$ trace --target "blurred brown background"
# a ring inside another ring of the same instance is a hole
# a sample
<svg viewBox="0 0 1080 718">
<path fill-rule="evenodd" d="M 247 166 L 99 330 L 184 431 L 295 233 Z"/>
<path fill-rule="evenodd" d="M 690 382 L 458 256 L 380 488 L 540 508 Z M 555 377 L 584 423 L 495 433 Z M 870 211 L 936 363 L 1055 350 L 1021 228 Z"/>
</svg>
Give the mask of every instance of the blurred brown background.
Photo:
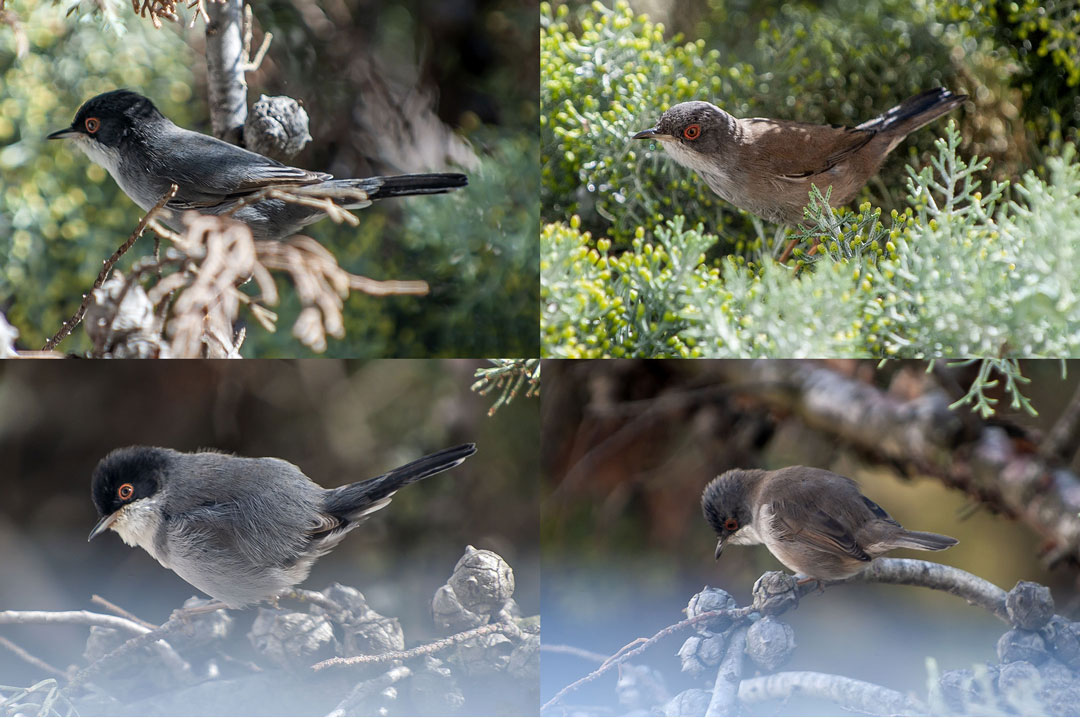
<svg viewBox="0 0 1080 718">
<path fill-rule="evenodd" d="M 567 644 L 605 655 L 680 620 L 689 597 L 707 584 L 728 590 L 742 606 L 750 602 L 752 582 L 765 571 L 784 569 L 764 547 L 731 546 L 717 563 L 712 557 L 717 539 L 702 517 L 699 498 L 706 482 L 729 468 L 807 465 L 829 469 L 858 480 L 864 493 L 909 528 L 950 534 L 960 545 L 939 553 L 903 551 L 891 555 L 936 561 L 974 573 L 1008 590 L 1023 579 L 1051 586 L 1059 613 L 1076 618 L 1078 569 L 1074 556 L 1059 559 L 1051 569 L 1043 559 L 1054 555 L 1046 527 L 1013 517 L 985 485 L 983 501 L 920 468 L 921 456 L 898 459 L 844 438 L 829 425 L 814 429 L 815 410 L 832 400 L 842 410 L 859 396 L 796 397 L 793 388 L 766 380 L 819 369 L 850 386 L 863 387 L 883 400 L 915 408 L 936 392 L 958 448 L 937 458 L 952 482 L 977 460 L 968 452 L 975 436 L 989 429 L 1006 438 L 1002 449 L 1028 458 L 1062 413 L 1077 386 L 1080 367 L 1069 362 L 1066 379 L 1060 361 L 1020 363 L 1031 383 L 1022 387 L 1040 416 L 1013 409 L 1001 383 L 988 392 L 999 400 L 996 415 L 985 422 L 966 407 L 947 409 L 977 375 L 978 364 L 959 368 L 939 363 L 927 374 L 927 362 L 809 361 L 757 362 L 691 361 L 548 361 L 544 367 L 542 528 L 544 644 Z M 785 669 L 836 673 L 926 695 L 928 656 L 936 659 L 942 671 L 996 661 L 995 643 L 1007 626 L 985 612 L 945 593 L 907 586 L 858 585 L 827 588 L 782 617 L 794 627 L 798 647 Z M 711 689 L 713 676 L 707 676 L 707 686 L 680 672 L 675 654 L 687 634 L 681 631 L 633 661 L 657 668 L 670 695 L 693 686 Z M 578 656 L 545 653 L 541 701 L 598 666 Z M 564 703 L 601 715 L 628 709 L 615 707 L 615 671 L 573 693 Z M 881 436 L 881 445 L 905 441 L 905 426 Z"/>
<path fill-rule="evenodd" d="M 101 610 L 89 602 L 95 592 L 150 621 L 161 622 L 188 597 L 201 594 L 140 549 L 128 547 L 111 531 L 88 545 L 86 537 L 96 520 L 89 484 L 93 467 L 110 449 L 131 444 L 154 444 L 187 451 L 210 447 L 249 456 L 277 456 L 297 464 L 313 481 L 328 487 L 365 479 L 439 449 L 465 442 L 477 442 L 478 452 L 461 466 L 397 493 L 392 504 L 350 534 L 336 550 L 319 560 L 303 587 L 321 589 L 335 581 L 360 589 L 378 613 L 400 618 L 408 646 L 436 637 L 430 614 L 431 595 L 448 577 L 467 544 L 496 551 L 515 569 L 516 597 L 527 616 L 539 608 L 537 491 L 538 401 L 520 398 L 489 419 L 492 400 L 469 391 L 475 369 L 488 363 L 474 360 L 394 360 L 369 362 L 253 361 L 95 362 L 4 362 L 0 369 L 0 609 Z M 3 634 L 60 668 L 78 660 L 87 635 L 85 627 L 3 626 Z M 6 684 L 27 685 L 40 674 L 0 648 L 0 672 Z M 255 611 L 232 612 L 241 624 L 252 621 Z"/>
</svg>

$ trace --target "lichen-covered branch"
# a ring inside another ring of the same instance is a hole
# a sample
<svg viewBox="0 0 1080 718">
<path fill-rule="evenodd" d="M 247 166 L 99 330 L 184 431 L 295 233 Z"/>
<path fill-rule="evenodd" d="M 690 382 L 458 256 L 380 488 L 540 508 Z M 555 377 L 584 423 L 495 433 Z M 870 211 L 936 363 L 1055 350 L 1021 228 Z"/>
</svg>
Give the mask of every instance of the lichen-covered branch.
<svg viewBox="0 0 1080 718">
<path fill-rule="evenodd" d="M 734 630 L 729 640 L 727 651 L 718 668 L 711 698 L 705 716 L 726 716 L 735 715 L 738 711 L 738 701 L 742 676 L 742 670 L 746 641 L 746 628 L 742 627 Z"/>
<path fill-rule="evenodd" d="M 924 560 L 880 557 L 871 562 L 867 568 L 852 577 L 826 584 L 830 587 L 854 583 L 882 583 L 918 586 L 947 592 L 964 599 L 970 604 L 983 608 L 1008 624 L 1014 621 L 1008 612 L 1006 591 L 975 575 L 957 568 Z M 797 606 L 801 598 L 818 593 L 817 583 L 813 582 L 800 584 L 790 575 L 780 571 L 770 571 L 762 575 L 754 585 L 751 608 L 766 615 L 778 615 Z"/>
<path fill-rule="evenodd" d="M 844 676 L 810 671 L 792 671 L 757 677 L 744 680 L 738 685 L 738 699 L 745 703 L 754 703 L 768 700 L 789 699 L 796 695 L 809 696 L 828 700 L 848 710 L 871 715 L 911 715 L 925 712 L 925 709 L 900 692 L 878 685 Z"/>
<path fill-rule="evenodd" d="M 912 585 L 948 592 L 964 599 L 970 604 L 984 608 L 1005 622 L 1010 622 L 1006 607 L 1006 591 L 975 575 L 957 568 L 924 560 L 897 558 L 877 558 L 865 571 L 838 583 L 882 583 Z M 807 585 L 800 588 L 808 589 Z"/>
</svg>

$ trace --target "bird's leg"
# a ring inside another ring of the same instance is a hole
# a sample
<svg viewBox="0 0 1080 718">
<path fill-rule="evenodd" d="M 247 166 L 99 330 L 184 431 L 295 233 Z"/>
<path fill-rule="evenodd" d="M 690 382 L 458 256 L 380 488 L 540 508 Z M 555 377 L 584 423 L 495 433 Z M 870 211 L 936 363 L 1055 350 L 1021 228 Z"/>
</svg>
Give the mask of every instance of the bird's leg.
<svg viewBox="0 0 1080 718">
<path fill-rule="evenodd" d="M 184 607 L 174 610 L 170 616 L 170 620 L 176 619 L 186 621 L 197 615 L 209 613 L 228 608 L 225 603 L 217 599 L 213 599 L 208 603 L 200 606 Z"/>
<path fill-rule="evenodd" d="M 820 593 L 824 593 L 824 583 L 822 580 L 807 576 L 805 577 L 799 578 L 795 581 L 797 586 L 805 585 L 811 583 L 817 583 L 817 588 Z"/>
<path fill-rule="evenodd" d="M 794 236 L 788 243 L 782 253 L 778 261 L 779 263 L 784 264 L 791 256 L 799 240 L 799 236 Z M 788 225 L 782 224 L 778 228 L 775 243 L 778 248 L 787 229 Z"/>
<path fill-rule="evenodd" d="M 773 237 L 771 248 L 771 256 L 776 256 L 781 246 L 787 230 L 788 225 L 784 224 L 778 224 Z M 783 263 L 793 250 L 798 239 L 793 239 L 790 244 L 786 247 L 781 255 L 780 263 Z"/>
</svg>

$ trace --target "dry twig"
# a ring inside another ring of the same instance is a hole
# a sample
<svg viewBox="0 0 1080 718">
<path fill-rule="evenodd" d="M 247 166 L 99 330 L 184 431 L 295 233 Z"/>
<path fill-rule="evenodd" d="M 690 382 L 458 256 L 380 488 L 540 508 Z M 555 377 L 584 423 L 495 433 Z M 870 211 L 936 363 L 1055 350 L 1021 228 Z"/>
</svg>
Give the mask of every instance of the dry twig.
<svg viewBox="0 0 1080 718">
<path fill-rule="evenodd" d="M 44 346 L 42 350 L 53 350 L 81 322 L 93 295 L 93 290 L 98 289 L 105 281 L 113 267 L 126 252 L 131 248 L 153 218 L 176 193 L 178 189 L 177 184 L 172 184 L 169 189 L 158 202 L 139 222 L 135 230 L 126 242 L 117 249 L 110 258 L 106 260 L 90 292 L 85 294 L 78 310 Z"/>
<path fill-rule="evenodd" d="M 701 622 L 721 617 L 741 619 L 747 617 L 754 607 L 746 607 L 741 609 L 707 611 L 665 627 L 648 639 L 637 639 L 619 650 L 609 658 L 597 669 L 563 688 L 541 707 L 541 713 L 549 709 L 570 693 L 599 677 L 614 667 L 623 664 L 631 658 L 644 652 L 660 641 L 677 632 Z"/>
<path fill-rule="evenodd" d="M 404 651 L 397 651 L 380 654 L 345 657 L 336 657 L 322 661 L 312 666 L 313 671 L 318 671 L 337 666 L 369 665 L 370 664 L 409 660 L 416 657 L 438 653 L 466 640 L 501 631 L 518 631 L 517 626 L 511 623 L 494 623 L 472 629 L 420 646 Z"/>
<path fill-rule="evenodd" d="M 31 654 L 12 641 L 0 635 L 0 646 L 5 647 L 17 656 L 28 663 L 40 669 L 57 676 L 66 678 L 66 674 L 43 660 Z"/>
<path fill-rule="evenodd" d="M 153 630 L 160 627 L 140 618 L 123 608 L 94 593 L 91 598 L 91 601 L 100 605 L 111 612 L 141 625 L 149 630 Z"/>
</svg>

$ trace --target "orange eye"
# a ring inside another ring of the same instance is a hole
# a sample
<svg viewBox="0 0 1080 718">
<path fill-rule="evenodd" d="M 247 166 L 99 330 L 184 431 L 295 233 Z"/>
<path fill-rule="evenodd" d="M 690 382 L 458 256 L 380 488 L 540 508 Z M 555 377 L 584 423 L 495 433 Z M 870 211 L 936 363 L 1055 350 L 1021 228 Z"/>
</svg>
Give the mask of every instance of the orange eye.
<svg viewBox="0 0 1080 718">
<path fill-rule="evenodd" d="M 100 126 L 100 122 L 98 118 L 93 117 L 85 119 L 85 127 L 87 131 L 91 134 L 96 133 Z"/>
<path fill-rule="evenodd" d="M 117 491 L 117 494 L 120 499 L 124 501 L 131 499 L 134 493 L 134 489 L 133 485 L 129 483 L 125 483 L 120 486 Z"/>
<path fill-rule="evenodd" d="M 701 135 L 701 129 L 699 124 L 691 124 L 684 129 L 683 136 L 688 140 L 695 140 Z"/>
<path fill-rule="evenodd" d="M 732 532 L 738 530 L 739 526 L 739 522 L 734 518 L 730 518 L 725 521 L 724 526 L 725 530 Z"/>
</svg>

